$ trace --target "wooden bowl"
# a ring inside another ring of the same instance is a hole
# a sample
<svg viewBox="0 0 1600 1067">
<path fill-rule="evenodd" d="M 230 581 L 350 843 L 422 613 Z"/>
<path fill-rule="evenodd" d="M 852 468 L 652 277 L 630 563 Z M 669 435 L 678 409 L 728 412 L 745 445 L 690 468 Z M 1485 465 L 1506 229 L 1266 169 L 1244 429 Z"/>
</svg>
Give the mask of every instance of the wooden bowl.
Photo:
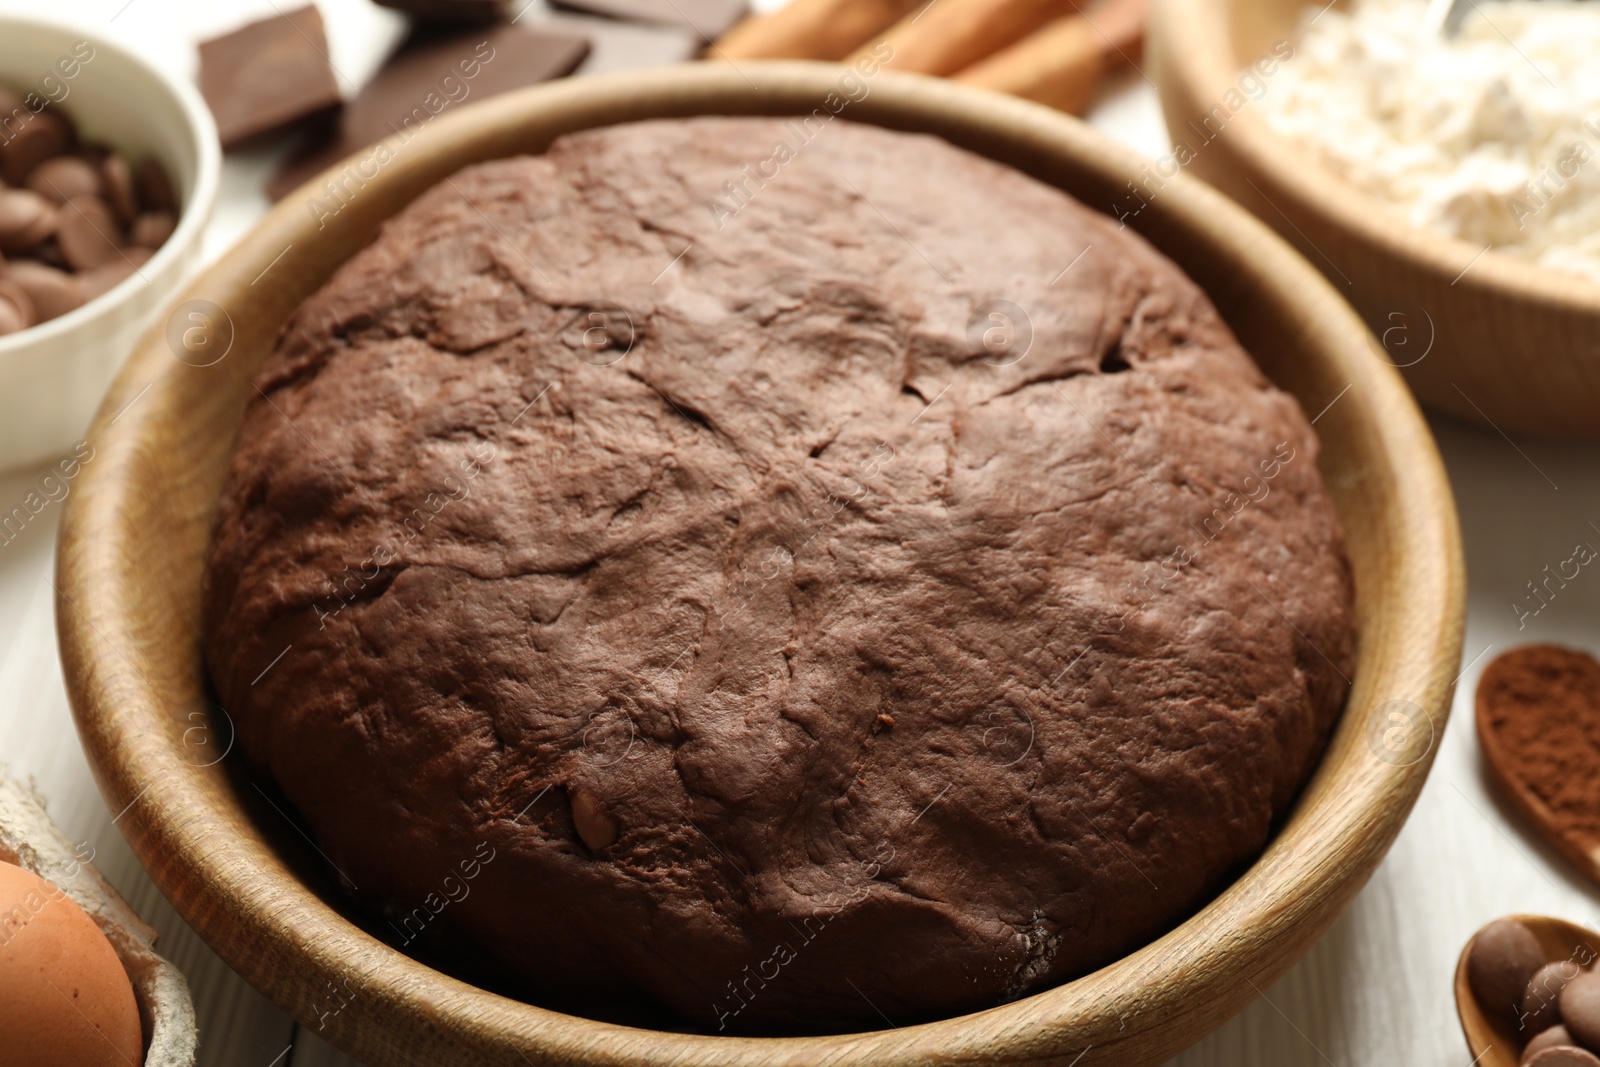
<svg viewBox="0 0 1600 1067">
<path fill-rule="evenodd" d="M 1283 42 L 1294 44 L 1302 12 L 1323 5 L 1304 0 L 1157 0 L 1147 45 L 1176 155 L 1144 186 L 1160 190 L 1160 175 L 1181 165 L 1229 194 L 1297 247 L 1389 342 L 1377 351 L 1401 368 L 1420 400 L 1433 407 L 1502 430 L 1569 438 L 1600 438 L 1600 285 L 1414 227 L 1387 207 L 1313 162 L 1306 151 L 1273 132 L 1246 90 L 1269 93 Z M 1242 71 L 1261 61 L 1260 76 L 1241 86 Z M 1139 202 L 1124 188 L 1120 200 L 1135 209 Z"/>
<path fill-rule="evenodd" d="M 376 1065 L 666 1065 L 1078 1063 L 1159 1063 L 1221 1023 L 1286 971 L 1332 923 L 1393 842 L 1422 785 L 1447 714 L 1460 652 L 1464 611 L 1463 565 L 1453 502 L 1434 444 L 1399 376 L 1373 353 L 1361 322 L 1311 267 L 1247 214 L 1199 183 L 1182 179 L 1134 226 L 1209 288 L 1221 312 L 1268 373 L 1320 419 L 1321 467 L 1350 541 L 1362 641 L 1349 706 L 1319 770 L 1269 851 L 1218 898 L 1164 937 L 1092 975 L 990 1011 L 891 1031 L 804 1038 L 740 1039 L 640 1030 L 559 1014 L 485 992 L 403 956 L 345 917 L 310 848 L 249 784 L 207 753 L 207 689 L 199 646 L 200 576 L 211 516 L 252 378 L 290 313 L 398 209 L 462 165 L 542 149 L 564 132 L 660 115 L 809 113 L 837 86 L 842 67 L 791 63 L 693 67 L 549 85 L 494 99 L 435 122 L 332 215 L 309 212 L 305 191 L 289 197 L 185 294 L 181 319 L 207 307 L 232 336 L 226 357 L 204 369 L 174 358 L 164 329 L 153 330 L 110 394 L 93 430 L 95 458 L 85 465 L 65 518 L 58 558 L 60 638 L 79 730 L 104 794 L 134 850 L 178 910 L 233 967 L 278 1004 L 355 1056 Z M 1091 204 L 1106 204 L 1140 166 L 1138 158 L 1059 112 L 946 82 L 880 73 L 848 118 L 898 129 L 928 131 L 1053 183 Z"/>
</svg>

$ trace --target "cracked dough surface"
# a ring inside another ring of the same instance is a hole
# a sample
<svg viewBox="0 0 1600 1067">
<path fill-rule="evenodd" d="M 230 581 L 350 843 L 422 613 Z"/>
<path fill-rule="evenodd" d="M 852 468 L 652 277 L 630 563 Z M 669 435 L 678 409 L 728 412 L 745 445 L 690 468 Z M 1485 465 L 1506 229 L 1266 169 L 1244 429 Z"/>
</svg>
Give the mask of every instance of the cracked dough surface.
<svg viewBox="0 0 1600 1067">
<path fill-rule="evenodd" d="M 545 154 L 475 165 L 417 199 L 298 310 L 257 379 L 216 518 L 204 590 L 207 665 L 252 771 L 278 787 L 392 944 L 494 966 L 526 996 L 597 1013 L 634 1000 L 659 1005 L 715 1033 L 872 1026 L 979 1008 L 1105 964 L 1166 930 L 1217 892 L 1260 850 L 1320 755 L 1353 671 L 1352 585 L 1341 536 L 1316 468 L 1317 441 L 1295 401 L 1266 382 L 1196 286 L 1142 240 L 1052 188 L 937 140 L 834 121 L 764 181 L 746 180 L 739 210 L 726 185 L 798 139 L 779 120 L 710 118 L 634 124 L 564 137 Z M 1022 308 L 1030 330 L 989 336 L 986 303 Z"/>
</svg>

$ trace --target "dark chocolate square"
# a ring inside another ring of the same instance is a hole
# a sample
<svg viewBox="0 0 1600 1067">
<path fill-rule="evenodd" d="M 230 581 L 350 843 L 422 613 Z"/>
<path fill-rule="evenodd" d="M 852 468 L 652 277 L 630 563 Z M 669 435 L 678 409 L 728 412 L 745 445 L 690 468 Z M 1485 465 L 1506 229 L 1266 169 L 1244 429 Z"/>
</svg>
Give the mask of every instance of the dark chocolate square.
<svg viewBox="0 0 1600 1067">
<path fill-rule="evenodd" d="M 227 150 L 251 139 L 330 116 L 341 106 L 341 97 L 328 56 L 328 45 L 321 15 L 315 6 L 308 6 L 245 26 L 234 32 L 200 44 L 200 89 L 214 117 L 222 145 Z"/>
<path fill-rule="evenodd" d="M 500 93 L 570 74 L 590 52 L 588 39 L 504 24 L 473 30 L 447 33 L 421 32 L 412 37 L 343 110 L 336 137 L 288 161 L 268 183 L 268 194 L 276 200 L 339 160 L 393 134 L 409 140 L 440 115 Z"/>
</svg>

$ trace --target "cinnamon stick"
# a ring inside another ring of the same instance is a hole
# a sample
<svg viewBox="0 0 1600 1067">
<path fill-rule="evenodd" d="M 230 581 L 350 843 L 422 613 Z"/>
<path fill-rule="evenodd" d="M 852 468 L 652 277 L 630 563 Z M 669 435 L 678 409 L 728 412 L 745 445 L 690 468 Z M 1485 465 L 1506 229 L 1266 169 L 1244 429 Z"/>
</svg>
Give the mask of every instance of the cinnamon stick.
<svg viewBox="0 0 1600 1067">
<path fill-rule="evenodd" d="M 1083 114 L 1104 76 L 1121 67 L 1136 63 L 1141 56 L 1149 0 L 1110 0 L 1087 13 L 1061 17 L 1028 37 L 957 73 L 955 80 L 1037 101 L 1073 114 Z"/>
<path fill-rule="evenodd" d="M 732 60 L 774 58 L 839 60 L 876 38 L 907 13 L 924 5 L 928 0 L 797 0 L 770 14 L 750 16 L 728 32 L 708 50 L 708 57 Z"/>
<path fill-rule="evenodd" d="M 1057 18 L 1075 11 L 1076 5 L 1069 0 L 935 0 L 924 2 L 890 29 L 883 38 L 894 49 L 893 56 L 884 65 L 894 70 L 939 75 L 953 74 L 1026 37 Z M 857 59 L 868 49 L 864 47 L 850 58 Z"/>
</svg>

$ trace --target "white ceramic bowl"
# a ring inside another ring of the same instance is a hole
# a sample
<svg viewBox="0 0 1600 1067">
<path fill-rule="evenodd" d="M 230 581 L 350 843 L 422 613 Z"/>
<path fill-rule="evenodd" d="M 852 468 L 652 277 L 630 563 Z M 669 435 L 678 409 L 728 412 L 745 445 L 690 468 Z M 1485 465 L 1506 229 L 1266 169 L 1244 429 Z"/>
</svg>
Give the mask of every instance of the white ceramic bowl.
<svg viewBox="0 0 1600 1067">
<path fill-rule="evenodd" d="M 83 138 L 107 143 L 136 160 L 153 153 L 166 168 L 181 206 L 178 227 L 163 247 L 136 273 L 106 293 L 63 316 L 0 338 L 0 470 L 31 466 L 68 451 L 82 437 L 109 383 L 158 309 L 164 307 L 197 263 L 203 234 L 217 196 L 221 153 L 211 115 L 195 88 L 180 76 L 161 70 L 98 34 L 33 16 L 0 16 L 0 82 L 23 93 L 33 91 L 72 118 Z M 78 42 L 86 42 L 93 52 L 70 79 L 57 64 L 89 54 Z"/>
</svg>

